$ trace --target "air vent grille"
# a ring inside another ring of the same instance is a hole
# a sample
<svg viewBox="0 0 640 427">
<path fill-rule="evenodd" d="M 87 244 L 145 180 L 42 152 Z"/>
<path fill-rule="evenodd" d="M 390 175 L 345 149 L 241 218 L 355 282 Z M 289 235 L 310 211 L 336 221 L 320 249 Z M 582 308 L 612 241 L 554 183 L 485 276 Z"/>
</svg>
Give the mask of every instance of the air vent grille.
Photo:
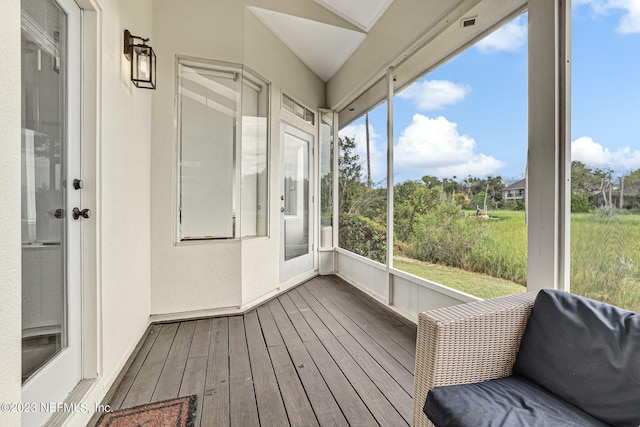
<svg viewBox="0 0 640 427">
<path fill-rule="evenodd" d="M 476 24 L 477 16 L 473 16 L 475 17 L 471 17 L 463 18 L 461 21 L 461 27 L 464 28 L 473 26 Z"/>
</svg>

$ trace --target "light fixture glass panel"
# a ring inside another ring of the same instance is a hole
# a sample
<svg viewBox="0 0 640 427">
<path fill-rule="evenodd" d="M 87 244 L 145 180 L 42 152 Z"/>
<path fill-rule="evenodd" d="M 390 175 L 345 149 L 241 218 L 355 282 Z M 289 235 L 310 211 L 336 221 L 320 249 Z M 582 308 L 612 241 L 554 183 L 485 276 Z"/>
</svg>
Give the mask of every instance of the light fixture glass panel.
<svg viewBox="0 0 640 427">
<path fill-rule="evenodd" d="M 140 88 L 155 89 L 156 85 L 156 59 L 154 51 L 150 46 L 144 45 L 134 45 L 132 48 L 131 79 L 135 86 Z"/>
<path fill-rule="evenodd" d="M 137 60 L 138 64 L 137 69 L 138 74 L 136 78 L 143 80 L 149 80 L 150 76 L 150 59 L 146 52 L 142 52 L 138 55 Z"/>
</svg>

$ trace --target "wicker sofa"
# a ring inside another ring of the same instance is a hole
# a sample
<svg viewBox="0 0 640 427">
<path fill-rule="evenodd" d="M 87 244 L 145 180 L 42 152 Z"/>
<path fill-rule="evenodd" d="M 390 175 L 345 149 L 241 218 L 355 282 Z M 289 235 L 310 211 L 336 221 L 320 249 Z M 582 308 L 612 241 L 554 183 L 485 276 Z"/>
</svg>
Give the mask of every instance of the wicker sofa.
<svg viewBox="0 0 640 427">
<path fill-rule="evenodd" d="M 640 313 L 635 313 L 559 291 L 542 290 L 539 294 L 527 293 L 471 303 L 420 313 L 418 328 L 413 413 L 413 427 L 434 426 L 424 412 L 429 413 L 436 425 L 479 426 L 508 425 L 599 425 L 640 426 Z M 536 393 L 549 394 L 550 398 L 527 395 L 518 396 L 521 372 L 525 388 L 534 388 Z M 507 393 L 494 394 L 493 384 L 503 385 L 507 381 L 515 381 L 507 385 Z M 512 401 L 524 408 L 491 409 L 491 405 L 511 405 Z M 548 420 L 545 411 L 560 402 Z M 473 387 L 480 387 L 479 398 L 468 398 L 479 390 Z M 558 415 L 563 418 L 566 412 L 568 420 L 558 422 Z"/>
</svg>

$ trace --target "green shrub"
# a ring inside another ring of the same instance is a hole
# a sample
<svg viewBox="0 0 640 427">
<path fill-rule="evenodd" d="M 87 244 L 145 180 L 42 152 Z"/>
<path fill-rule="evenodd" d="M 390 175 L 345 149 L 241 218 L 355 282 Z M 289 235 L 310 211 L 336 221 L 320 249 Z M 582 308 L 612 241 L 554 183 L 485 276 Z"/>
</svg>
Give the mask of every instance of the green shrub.
<svg viewBox="0 0 640 427">
<path fill-rule="evenodd" d="M 524 199 L 519 199 L 515 200 L 503 200 L 502 204 L 503 208 L 507 210 L 518 211 L 524 211 L 525 209 L 525 203 Z"/>
<path fill-rule="evenodd" d="M 520 211 L 524 211 L 525 209 L 525 200 L 523 199 L 517 199 L 514 206 L 513 210 Z"/>
<path fill-rule="evenodd" d="M 483 220 L 466 217 L 461 209 L 455 203 L 447 202 L 438 205 L 428 213 L 420 217 L 416 226 L 415 239 L 412 243 L 412 248 L 409 252 L 411 257 L 423 261 L 457 267 L 462 267 L 464 261 L 469 255 L 476 244 L 481 240 L 485 230 Z"/>
<path fill-rule="evenodd" d="M 593 206 L 587 195 L 571 195 L 571 213 L 586 213 L 590 212 L 593 208 Z"/>
<path fill-rule="evenodd" d="M 359 214 L 345 213 L 341 213 L 339 219 L 339 247 L 381 263 L 386 263 L 386 228 L 372 220 Z"/>
</svg>

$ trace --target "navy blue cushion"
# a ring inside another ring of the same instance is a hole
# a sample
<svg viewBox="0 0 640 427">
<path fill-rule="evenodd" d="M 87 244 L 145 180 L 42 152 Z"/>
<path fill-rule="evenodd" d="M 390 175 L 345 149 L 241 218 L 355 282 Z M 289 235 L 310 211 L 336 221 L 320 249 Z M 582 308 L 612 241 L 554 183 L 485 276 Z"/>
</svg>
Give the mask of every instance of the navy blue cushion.
<svg viewBox="0 0 640 427">
<path fill-rule="evenodd" d="M 481 427 L 512 426 L 516 427 L 529 426 L 562 427 L 602 427 L 606 425 L 575 407 L 559 399 L 538 386 L 523 378 L 515 376 L 471 384 L 437 387 L 429 390 L 423 411 L 436 427 Z"/>
<path fill-rule="evenodd" d="M 541 386 L 555 395 L 606 423 L 618 426 L 638 427 L 640 423 L 640 313 L 623 310 L 613 306 L 564 292 L 552 290 L 541 290 L 537 296 L 522 341 L 513 370 L 517 374 Z"/>
</svg>

